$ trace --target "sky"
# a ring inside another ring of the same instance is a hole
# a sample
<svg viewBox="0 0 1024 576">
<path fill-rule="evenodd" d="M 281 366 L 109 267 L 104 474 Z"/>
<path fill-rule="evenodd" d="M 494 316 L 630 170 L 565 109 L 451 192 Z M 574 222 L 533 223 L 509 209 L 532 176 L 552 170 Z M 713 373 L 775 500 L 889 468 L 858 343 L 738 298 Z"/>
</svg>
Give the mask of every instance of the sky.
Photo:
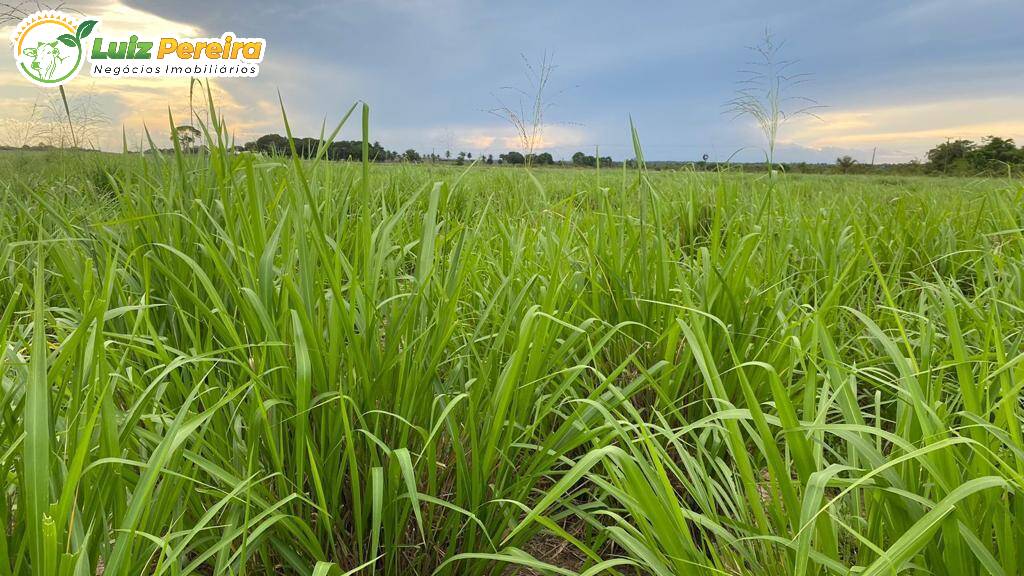
<svg viewBox="0 0 1024 576">
<path fill-rule="evenodd" d="M 311 0 L 292 7 L 284 2 L 105 0 L 98 2 L 67 2 L 65 6 L 99 19 L 104 30 L 217 37 L 225 31 L 268 40 L 260 77 L 212 80 L 214 96 L 239 144 L 266 133 L 285 133 L 277 97 L 279 92 L 295 135 L 317 136 L 324 122 L 332 127 L 354 101 L 368 102 L 371 110 L 371 138 L 389 149 L 498 154 L 518 147 L 513 127 L 487 111 L 503 102 L 518 103 L 510 87 L 529 87 L 524 58 L 535 65 L 546 53 L 554 65 L 547 90 L 545 126 L 537 148 L 566 159 L 578 150 L 621 159 L 633 157 L 629 119 L 636 125 L 646 158 L 653 160 L 763 159 L 764 140 L 753 119 L 732 117 L 726 108 L 766 29 L 784 43 L 780 54 L 810 79 L 789 93 L 818 102 L 814 116 L 794 116 L 779 130 L 778 161 L 832 162 L 846 153 L 861 161 L 898 162 L 924 158 L 928 149 L 948 138 L 978 139 L 993 134 L 1024 141 L 1024 0 L 886 0 L 657 2 L 424 0 Z M 168 144 L 168 109 L 178 118 L 188 118 L 188 79 L 93 79 L 85 71 L 65 87 L 71 99 L 92 102 L 107 121 L 96 129 L 95 144 L 106 149 L 121 149 L 123 133 L 130 142 L 141 142 L 144 125 L 155 140 Z M 54 96 L 52 90 L 34 87 L 19 76 L 10 58 L 0 69 L 0 144 L 11 141 L 20 117 Z M 349 121 L 340 138 L 359 139 L 358 121 Z"/>
</svg>

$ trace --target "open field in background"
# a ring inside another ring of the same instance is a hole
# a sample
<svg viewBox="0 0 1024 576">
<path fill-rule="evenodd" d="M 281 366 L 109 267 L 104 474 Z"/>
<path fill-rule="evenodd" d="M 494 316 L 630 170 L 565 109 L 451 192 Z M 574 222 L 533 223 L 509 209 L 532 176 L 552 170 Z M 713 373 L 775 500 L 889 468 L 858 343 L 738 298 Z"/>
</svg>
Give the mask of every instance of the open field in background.
<svg viewBox="0 0 1024 576">
<path fill-rule="evenodd" d="M 0 156 L 0 466 L 7 477 L 0 507 L 0 575 L 185 574 L 495 574 L 1008 575 L 1024 573 L 1024 446 L 1021 397 L 1024 377 L 1024 188 L 1018 180 L 731 175 L 605 170 L 380 166 L 226 154 L 216 147 L 210 155 L 136 157 L 44 154 Z"/>
</svg>

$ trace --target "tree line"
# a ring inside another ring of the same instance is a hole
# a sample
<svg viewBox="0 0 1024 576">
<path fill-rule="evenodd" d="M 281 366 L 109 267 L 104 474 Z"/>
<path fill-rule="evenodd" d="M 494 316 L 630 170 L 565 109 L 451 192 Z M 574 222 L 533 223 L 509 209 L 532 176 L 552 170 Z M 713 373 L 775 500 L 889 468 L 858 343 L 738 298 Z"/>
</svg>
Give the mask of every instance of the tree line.
<svg viewBox="0 0 1024 576">
<path fill-rule="evenodd" d="M 319 138 L 293 138 L 291 146 L 287 137 L 276 134 L 267 134 L 245 144 L 242 149 L 252 152 L 257 152 L 274 155 L 291 155 L 292 144 L 297 155 L 304 158 L 311 158 L 316 156 L 320 150 L 322 142 Z M 342 141 L 327 142 L 324 156 L 331 160 L 362 160 L 362 141 Z M 398 152 L 387 150 L 378 142 L 374 142 L 368 146 L 368 156 L 371 161 L 380 162 L 392 162 L 401 160 L 402 156 Z"/>
<path fill-rule="evenodd" d="M 927 153 L 929 167 L 934 171 L 946 174 L 1003 174 L 1015 172 L 1024 168 L 1024 147 L 1017 147 L 1012 138 L 1004 138 L 996 136 L 989 136 L 978 142 L 964 139 L 950 140 L 935 147 Z"/>
<path fill-rule="evenodd" d="M 461 151 L 453 155 L 449 149 L 442 155 L 434 153 L 424 154 L 410 148 L 401 153 L 386 149 L 378 141 L 369 145 L 369 159 L 374 162 L 409 162 L 454 163 L 460 165 L 474 161 L 473 153 Z M 509 151 L 496 157 L 492 154 L 478 155 L 475 160 L 484 164 L 496 164 L 549 166 L 569 163 L 555 160 L 551 153 L 545 152 L 529 156 L 517 151 Z M 275 155 L 290 156 L 292 149 L 287 137 L 277 134 L 267 134 L 245 144 L 239 150 Z M 325 157 L 331 160 L 362 160 L 362 141 L 342 141 L 326 144 Z M 318 138 L 293 138 L 295 151 L 301 158 L 314 158 L 320 150 L 321 142 Z M 575 166 L 596 166 L 597 158 L 577 151 L 572 157 L 571 164 Z M 177 135 L 184 149 L 191 149 L 197 138 L 193 138 L 185 131 L 181 131 Z M 600 157 L 601 166 L 615 164 L 611 157 Z"/>
<path fill-rule="evenodd" d="M 999 175 L 1018 173 L 1024 169 L 1024 147 L 1018 147 L 1012 138 L 989 136 L 977 142 L 965 139 L 949 140 L 934 147 L 927 152 L 925 162 L 915 160 L 903 163 L 869 164 L 861 163 L 849 156 L 842 156 L 833 164 L 799 162 L 779 163 L 778 167 L 784 172 L 799 173 L 885 174 Z M 569 160 L 557 160 L 548 152 L 528 155 L 513 150 L 499 155 L 481 154 L 476 157 L 470 152 L 421 153 L 411 148 L 401 153 L 386 149 L 377 141 L 368 146 L 369 158 L 372 162 L 447 163 L 462 165 L 475 161 L 482 164 L 552 166 L 597 167 L 635 166 L 634 160 L 616 161 L 607 155 L 599 157 L 579 151 L 574 153 Z M 739 170 L 763 170 L 763 163 L 718 163 L 704 160 L 695 162 L 679 161 L 651 161 L 646 164 L 650 169 L 690 169 L 698 171 Z M 245 144 L 240 150 L 277 155 L 291 155 L 291 149 L 287 137 L 276 134 L 267 134 Z M 325 157 L 331 160 L 362 160 L 362 141 L 343 141 L 326 143 Z M 322 144 L 318 138 L 294 138 L 295 152 L 305 158 L 315 157 Z"/>
<path fill-rule="evenodd" d="M 1019 174 L 1024 168 L 1024 147 L 1017 147 L 1013 139 L 996 136 L 988 136 L 977 142 L 966 139 L 951 139 L 932 148 L 926 154 L 927 162 L 914 161 L 902 164 L 882 165 L 887 171 L 900 171 L 906 173 L 967 176 L 972 175 L 1008 175 Z M 879 171 L 879 167 L 860 164 L 850 156 L 843 156 L 836 159 L 835 170 L 841 173 L 867 173 Z"/>
</svg>

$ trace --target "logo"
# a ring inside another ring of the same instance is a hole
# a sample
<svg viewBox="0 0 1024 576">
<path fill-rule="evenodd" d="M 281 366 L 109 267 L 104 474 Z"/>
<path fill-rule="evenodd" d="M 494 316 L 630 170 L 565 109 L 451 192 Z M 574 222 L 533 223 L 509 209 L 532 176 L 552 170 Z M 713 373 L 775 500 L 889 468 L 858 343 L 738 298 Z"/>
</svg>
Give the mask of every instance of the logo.
<svg viewBox="0 0 1024 576">
<path fill-rule="evenodd" d="M 92 31 L 97 24 L 97 20 L 84 20 L 80 22 L 76 19 L 59 11 L 40 11 L 30 15 L 19 23 L 12 39 L 16 64 L 23 76 L 33 83 L 43 86 L 60 86 L 76 76 L 85 61 L 83 41 Z"/>
<path fill-rule="evenodd" d="M 97 28 L 100 20 L 84 18 L 80 20 L 60 11 L 41 11 L 30 15 L 19 23 L 12 38 L 16 65 L 27 79 L 40 86 L 59 86 L 73 79 L 83 67 L 88 68 L 91 76 L 108 78 L 129 77 L 257 77 L 266 48 L 266 41 L 261 38 L 242 38 L 229 31 L 216 38 L 197 38 L 168 35 L 157 38 L 135 34 L 106 36 L 105 32 Z"/>
</svg>

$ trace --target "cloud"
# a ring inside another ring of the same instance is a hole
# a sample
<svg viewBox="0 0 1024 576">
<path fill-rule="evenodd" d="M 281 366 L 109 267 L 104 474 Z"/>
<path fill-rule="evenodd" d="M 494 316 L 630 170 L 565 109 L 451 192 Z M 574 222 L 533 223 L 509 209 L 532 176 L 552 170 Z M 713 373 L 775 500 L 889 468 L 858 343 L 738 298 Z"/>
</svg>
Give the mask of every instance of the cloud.
<svg viewBox="0 0 1024 576">
<path fill-rule="evenodd" d="M 113 31 L 137 33 L 141 36 L 151 36 L 176 35 L 197 37 L 202 35 L 202 30 L 194 24 L 158 16 L 152 13 L 133 7 L 118 0 L 109 0 L 95 4 L 84 11 L 88 16 L 100 19 L 102 27 Z"/>
<path fill-rule="evenodd" d="M 519 150 L 523 147 L 521 139 L 513 129 L 504 127 L 487 126 L 463 127 L 458 134 L 459 145 L 490 152 L 497 151 Z M 581 146 L 587 141 L 586 134 L 581 128 L 554 125 L 544 127 L 540 132 L 534 143 L 535 151 L 551 151 L 562 150 Z"/>
<path fill-rule="evenodd" d="M 807 2 L 779 0 L 769 13 L 750 12 L 749 2 L 730 0 L 695 4 L 661 3 L 639 11 L 629 4 L 607 5 L 596 11 L 587 0 L 522 0 L 511 13 L 504 5 L 464 0 L 348 0 L 342 3 L 317 0 L 296 5 L 258 0 L 175 0 L 103 0 L 76 8 L 102 18 L 106 27 L 210 36 L 226 31 L 268 39 L 268 49 L 259 78 L 214 80 L 215 96 L 242 141 L 267 132 L 284 133 L 276 96 L 280 89 L 295 134 L 316 135 L 325 117 L 329 126 L 356 100 L 371 105 L 371 138 L 392 149 L 504 152 L 518 147 L 513 130 L 482 111 L 494 106 L 493 93 L 502 86 L 524 84 L 521 53 L 534 60 L 546 50 L 557 62 L 551 94 L 557 102 L 548 119 L 574 123 L 554 125 L 544 136 L 542 147 L 560 155 L 595 147 L 619 160 L 633 155 L 628 121 L 635 120 L 649 160 L 724 158 L 743 148 L 740 157 L 758 159 L 762 138 L 752 126 L 721 115 L 721 104 L 731 97 L 739 70 L 751 56 L 745 47 L 757 41 L 767 25 L 787 41 L 785 57 L 801 60 L 800 70 L 817 72 L 805 95 L 832 106 L 824 112 L 825 123 L 798 119 L 784 129 L 780 152 L 788 160 L 825 160 L 840 151 L 868 161 L 876 145 L 878 158 L 913 159 L 947 137 L 981 137 L 990 132 L 1021 139 L 1024 117 L 1011 103 L 1024 87 L 1023 38 L 1018 29 L 1024 10 L 1021 0 L 978 0 L 984 4 L 940 0 Z M 84 75 L 68 86 L 70 94 L 95 93 L 112 121 L 102 141 L 105 147 L 120 148 L 122 123 L 131 134 L 140 134 L 143 121 L 164 133 L 169 106 L 177 118 L 187 118 L 188 80 L 91 79 Z M 0 121 L 36 98 L 38 91 L 0 62 Z M 354 118 L 340 135 L 345 139 L 359 138 L 359 121 Z"/>
<path fill-rule="evenodd" d="M 975 140 L 992 134 L 1020 139 L 1024 136 L 1024 110 L 1020 105 L 1019 98 L 1007 96 L 995 96 L 984 98 L 962 98 L 888 106 L 828 110 L 818 115 L 820 119 L 800 116 L 785 128 L 785 141 L 814 149 L 833 148 L 868 152 L 876 146 L 887 159 L 905 161 L 923 156 L 924 151 L 947 139 L 965 138 Z"/>
</svg>

